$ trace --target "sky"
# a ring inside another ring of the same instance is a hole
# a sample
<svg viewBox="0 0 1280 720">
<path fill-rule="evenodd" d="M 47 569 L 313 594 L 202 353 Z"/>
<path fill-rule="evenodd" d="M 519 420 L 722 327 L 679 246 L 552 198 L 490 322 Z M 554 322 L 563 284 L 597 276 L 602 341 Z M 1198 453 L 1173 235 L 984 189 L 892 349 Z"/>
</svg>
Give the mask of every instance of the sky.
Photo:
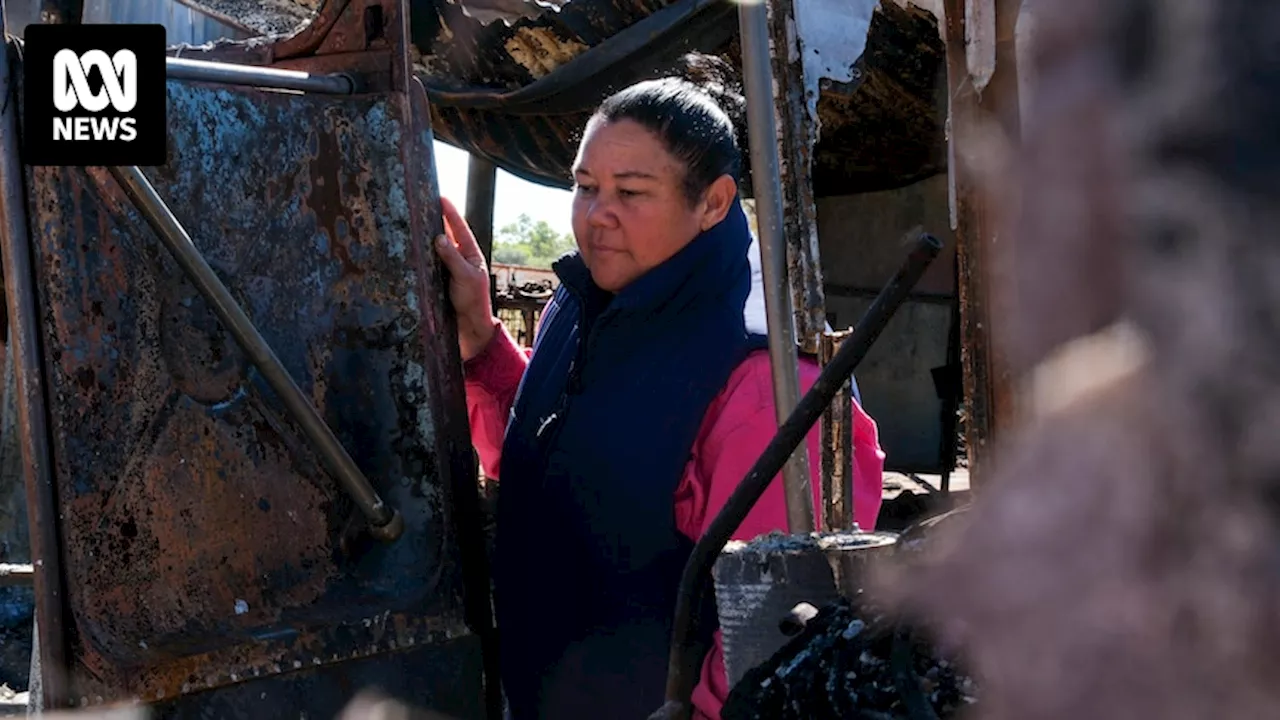
<svg viewBox="0 0 1280 720">
<path fill-rule="evenodd" d="M 513 222 L 522 214 L 527 214 L 533 221 L 544 220 L 553 228 L 562 233 L 571 233 L 570 205 L 572 195 L 567 191 L 534 184 L 515 177 L 499 169 L 497 173 L 494 214 L 494 231 Z M 435 144 L 435 155 L 437 178 L 441 194 L 449 198 L 462 212 L 466 213 L 466 195 L 468 168 L 468 154 L 464 151 L 437 140 Z"/>
</svg>

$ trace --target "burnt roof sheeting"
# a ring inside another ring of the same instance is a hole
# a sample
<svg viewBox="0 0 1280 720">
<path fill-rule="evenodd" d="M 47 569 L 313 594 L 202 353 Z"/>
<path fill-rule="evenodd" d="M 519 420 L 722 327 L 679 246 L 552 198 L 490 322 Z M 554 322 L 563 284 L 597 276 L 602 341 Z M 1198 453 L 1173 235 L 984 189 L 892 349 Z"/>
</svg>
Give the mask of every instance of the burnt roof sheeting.
<svg viewBox="0 0 1280 720">
<path fill-rule="evenodd" d="M 412 18 L 413 39 L 423 57 L 416 70 L 431 90 L 434 132 L 439 139 L 489 159 L 516 176 L 544 184 L 567 188 L 577 140 L 591 109 L 608 93 L 632 82 L 672 72 L 679 64 L 679 56 L 691 50 L 720 55 L 740 67 L 734 6 L 727 1 L 575 0 L 557 11 L 513 23 L 482 25 L 445 0 L 423 1 Z M 925 10 L 884 1 L 874 15 L 855 83 L 824 85 L 817 107 L 822 126 L 813 169 L 816 194 L 823 196 L 882 190 L 905 185 L 945 170 L 944 134 L 943 51 L 935 17 Z M 629 34 L 624 32 L 643 20 L 654 27 Z"/>
<path fill-rule="evenodd" d="M 449 0 L 460 7 L 465 15 L 484 25 L 499 21 L 509 25 L 522 19 L 534 19 L 548 10 L 559 11 L 569 0 L 467 0 L 463 2 Z"/>
</svg>

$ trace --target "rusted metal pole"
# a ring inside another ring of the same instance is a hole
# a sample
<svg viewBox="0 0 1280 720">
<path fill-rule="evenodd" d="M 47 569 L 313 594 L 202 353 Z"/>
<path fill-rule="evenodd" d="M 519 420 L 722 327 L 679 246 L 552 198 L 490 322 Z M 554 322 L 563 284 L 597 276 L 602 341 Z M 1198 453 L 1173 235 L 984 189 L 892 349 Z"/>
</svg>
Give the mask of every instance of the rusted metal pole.
<svg viewBox="0 0 1280 720">
<path fill-rule="evenodd" d="M 351 76 L 344 74 L 310 74 L 306 72 L 173 57 L 167 57 L 166 61 L 167 79 L 192 81 L 327 94 L 350 94 L 356 91 L 356 82 Z"/>
<path fill-rule="evenodd" d="M 17 120 L 18 101 L 9 44 L 6 40 L 0 58 L 0 249 L 10 330 L 9 337 L 16 375 L 18 428 L 27 498 L 32 558 L 35 566 L 35 600 L 44 709 L 68 707 L 67 651 L 58 524 L 59 515 L 49 442 L 31 250 Z M 0 4 L 0 39 L 5 38 L 2 1 Z"/>
<path fill-rule="evenodd" d="M 493 225 L 497 167 L 492 161 L 471 153 L 469 158 L 466 204 L 466 219 L 484 256 L 487 265 L 491 265 L 494 230 Z"/>
<path fill-rule="evenodd" d="M 777 420 L 780 425 L 791 415 L 800 395 L 796 344 L 788 282 L 786 241 L 784 234 L 781 180 L 773 99 L 774 95 L 767 12 L 764 2 L 740 3 L 739 19 L 752 177 L 759 234 L 768 338 Z M 815 524 L 807 447 L 802 443 L 793 452 L 783 469 L 789 532 L 797 534 L 813 532 Z"/>
<path fill-rule="evenodd" d="M 135 166 L 108 168 L 170 252 L 279 397 L 291 417 L 297 422 L 328 471 L 346 491 L 369 521 L 371 534 L 382 541 L 394 541 L 404 532 L 404 521 L 400 512 L 386 505 L 297 385 L 269 345 L 205 259 L 144 174 Z"/>
<path fill-rule="evenodd" d="M 496 165 L 491 161 L 470 153 L 469 158 L 466 204 L 466 220 L 474 235 L 484 258 L 486 267 L 490 269 L 490 296 L 491 308 L 497 313 L 496 279 L 492 271 L 492 255 L 494 231 L 493 224 L 497 169 Z"/>
</svg>

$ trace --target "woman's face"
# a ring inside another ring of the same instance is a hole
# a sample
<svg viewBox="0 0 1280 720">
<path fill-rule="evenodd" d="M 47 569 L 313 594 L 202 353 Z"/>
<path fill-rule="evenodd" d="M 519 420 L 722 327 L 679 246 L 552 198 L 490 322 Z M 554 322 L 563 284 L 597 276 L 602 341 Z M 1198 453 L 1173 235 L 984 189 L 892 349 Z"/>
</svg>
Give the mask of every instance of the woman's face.
<svg viewBox="0 0 1280 720">
<path fill-rule="evenodd" d="M 658 136 L 632 120 L 609 122 L 596 119 L 588 124 L 574 167 L 575 187 L 572 222 L 576 242 L 595 283 L 606 291 L 617 292 L 682 249 L 702 231 L 714 226 L 725 216 L 736 192 L 736 185 L 728 175 L 718 179 L 697 203 L 691 205 L 683 192 L 684 164 L 670 153 Z"/>
</svg>

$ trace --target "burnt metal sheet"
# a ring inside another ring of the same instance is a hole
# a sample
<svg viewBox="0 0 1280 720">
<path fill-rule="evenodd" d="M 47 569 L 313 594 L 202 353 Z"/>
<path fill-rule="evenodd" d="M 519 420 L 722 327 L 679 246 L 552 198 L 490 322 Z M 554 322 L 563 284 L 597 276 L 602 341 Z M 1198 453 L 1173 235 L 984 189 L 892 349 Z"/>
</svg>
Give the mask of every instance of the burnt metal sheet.
<svg viewBox="0 0 1280 720">
<path fill-rule="evenodd" d="M 668 74 L 688 74 L 681 57 L 691 51 L 719 55 L 735 67 L 741 66 L 733 1 L 721 0 L 700 8 L 686 20 L 646 36 L 645 51 L 601 64 L 569 81 L 559 74 L 575 59 L 592 50 L 620 47 L 619 35 L 654 14 L 677 6 L 681 0 L 578 0 L 511 22 L 482 22 L 452 0 L 413 0 L 409 20 L 413 71 L 430 89 L 450 92 L 452 98 L 436 96 L 430 111 L 437 138 L 477 155 L 526 180 L 561 188 L 570 187 L 570 170 L 580 132 L 591 110 L 609 93 L 636 81 Z M 895 188 L 941 172 L 946 166 L 944 129 L 945 87 L 943 47 L 937 19 L 929 9 L 883 1 L 871 18 L 865 49 L 846 81 L 820 81 L 815 109 L 823 131 L 814 151 L 814 195 L 821 197 Z M 184 0 L 230 23 L 260 34 L 289 32 L 316 12 L 315 0 Z M 557 84 L 554 96 L 534 102 L 514 97 L 510 105 L 475 107 L 465 97 L 515 92 L 541 81 Z M 299 46 L 301 37 L 332 20 L 342 2 L 324 3 L 303 31 L 281 44 Z M 297 53 L 282 47 L 278 53 L 261 46 L 263 63 L 277 62 Z M 749 193 L 749 171 L 743 182 Z"/>
<path fill-rule="evenodd" d="M 475 494 L 457 493 L 468 473 L 461 382 L 440 272 L 421 242 L 439 222 L 430 163 L 430 128 L 404 92 L 333 99 L 170 82 L 170 163 L 146 174 L 380 494 L 405 514 L 405 536 L 388 546 L 362 535 L 359 512 L 321 466 L 273 394 L 104 169 L 28 168 L 29 201 L 67 590 L 66 601 L 75 637 L 70 656 L 71 694 L 77 706 L 133 697 L 154 702 L 308 668 L 371 681 L 366 662 L 412 662 L 405 649 L 445 643 L 457 650 L 411 668 L 419 680 L 402 688 L 419 703 L 447 694 L 471 718 L 483 707 L 481 675 L 461 679 L 433 671 L 437 662 L 460 663 L 479 652 L 476 609 L 483 601 L 465 587 L 479 578 L 474 558 L 460 551 Z M 290 711 L 336 712 L 306 693 Z"/>
<path fill-rule="evenodd" d="M 849 83 L 825 82 L 820 85 L 816 108 L 823 130 L 814 151 L 813 182 L 815 196 L 832 196 L 900 187 L 945 170 L 945 71 L 943 47 L 937 19 L 928 10 L 883 1 L 872 17 L 865 49 Z M 507 26 L 500 23 L 483 26 L 442 0 L 415 3 L 411 32 L 419 57 L 414 70 L 429 84 L 482 91 L 513 90 L 555 75 L 539 64 L 524 61 L 527 35 L 536 31 L 542 44 L 554 41 L 567 58 L 602 45 L 640 19 L 670 4 L 651 0 L 575 0 L 561 10 Z M 562 188 L 570 186 L 570 168 L 587 112 L 507 113 L 501 108 L 477 109 L 436 102 L 432 111 L 438 138 L 490 160 L 519 177 Z M 742 66 L 735 22 L 721 22 L 722 33 L 709 33 L 683 25 L 676 28 L 671 47 L 720 55 L 736 67 Z M 676 51 L 635 62 L 636 79 L 684 72 Z M 586 82 L 563 92 L 582 108 L 591 108 L 618 84 Z"/>
</svg>

